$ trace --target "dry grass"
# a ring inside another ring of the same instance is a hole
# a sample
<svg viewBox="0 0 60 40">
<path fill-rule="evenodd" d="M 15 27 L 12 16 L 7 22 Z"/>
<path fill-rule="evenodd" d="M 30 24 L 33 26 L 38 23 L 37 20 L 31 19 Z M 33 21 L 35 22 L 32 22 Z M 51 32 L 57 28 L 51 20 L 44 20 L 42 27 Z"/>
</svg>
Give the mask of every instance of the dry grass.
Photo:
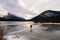
<svg viewBox="0 0 60 40">
<path fill-rule="evenodd" d="M 4 40 L 4 36 L 6 33 L 6 27 L 4 26 L 0 26 L 0 40 Z"/>
</svg>

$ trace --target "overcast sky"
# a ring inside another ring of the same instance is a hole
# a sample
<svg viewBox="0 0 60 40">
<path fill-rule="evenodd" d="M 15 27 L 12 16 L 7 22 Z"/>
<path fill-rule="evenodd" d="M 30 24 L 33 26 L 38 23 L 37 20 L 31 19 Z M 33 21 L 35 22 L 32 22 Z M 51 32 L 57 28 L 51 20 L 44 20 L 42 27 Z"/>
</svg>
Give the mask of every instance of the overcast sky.
<svg viewBox="0 0 60 40">
<path fill-rule="evenodd" d="M 60 0 L 0 0 L 0 16 L 7 15 L 7 12 L 9 12 L 20 17 L 22 17 L 28 19 L 32 18 L 32 17 L 36 16 L 42 12 L 46 10 L 59 10 L 60 12 Z"/>
</svg>

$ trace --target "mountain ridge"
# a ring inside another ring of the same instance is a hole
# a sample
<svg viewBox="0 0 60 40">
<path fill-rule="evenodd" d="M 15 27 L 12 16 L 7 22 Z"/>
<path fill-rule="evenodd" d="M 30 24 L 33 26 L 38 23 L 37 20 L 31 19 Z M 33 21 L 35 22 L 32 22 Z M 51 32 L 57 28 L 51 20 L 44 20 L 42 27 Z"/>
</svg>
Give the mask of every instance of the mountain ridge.
<svg viewBox="0 0 60 40">
<path fill-rule="evenodd" d="M 30 20 L 30 21 L 39 22 L 60 22 L 60 11 L 48 10 L 45 11 L 35 17 L 31 19 Z"/>
<path fill-rule="evenodd" d="M 16 16 L 12 14 L 8 13 L 8 15 L 1 17 L 0 16 L 0 21 L 25 21 L 25 19 L 21 17 Z"/>
</svg>

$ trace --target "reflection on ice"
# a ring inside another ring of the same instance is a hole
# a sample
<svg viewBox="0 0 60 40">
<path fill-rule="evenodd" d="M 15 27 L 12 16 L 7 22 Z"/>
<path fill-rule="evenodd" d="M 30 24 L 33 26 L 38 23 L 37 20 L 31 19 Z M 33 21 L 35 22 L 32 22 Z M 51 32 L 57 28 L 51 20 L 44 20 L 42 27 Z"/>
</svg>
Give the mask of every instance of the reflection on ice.
<svg viewBox="0 0 60 40">
<path fill-rule="evenodd" d="M 53 31 L 60 30 L 60 24 L 43 24 L 40 26 L 45 27 L 49 27 L 44 31 Z"/>
</svg>

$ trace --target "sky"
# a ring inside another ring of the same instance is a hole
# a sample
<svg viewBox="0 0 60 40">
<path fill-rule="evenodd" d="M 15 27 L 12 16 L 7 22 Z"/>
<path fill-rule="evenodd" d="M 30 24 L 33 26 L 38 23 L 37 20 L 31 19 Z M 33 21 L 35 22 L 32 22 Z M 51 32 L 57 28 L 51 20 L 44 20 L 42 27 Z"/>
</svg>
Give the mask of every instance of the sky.
<svg viewBox="0 0 60 40">
<path fill-rule="evenodd" d="M 0 0 L 0 15 L 1 17 L 5 15 L 7 15 L 8 12 L 17 16 L 22 17 L 26 19 L 30 19 L 42 13 L 43 11 L 48 10 L 55 10 L 60 11 L 60 0 Z"/>
</svg>

